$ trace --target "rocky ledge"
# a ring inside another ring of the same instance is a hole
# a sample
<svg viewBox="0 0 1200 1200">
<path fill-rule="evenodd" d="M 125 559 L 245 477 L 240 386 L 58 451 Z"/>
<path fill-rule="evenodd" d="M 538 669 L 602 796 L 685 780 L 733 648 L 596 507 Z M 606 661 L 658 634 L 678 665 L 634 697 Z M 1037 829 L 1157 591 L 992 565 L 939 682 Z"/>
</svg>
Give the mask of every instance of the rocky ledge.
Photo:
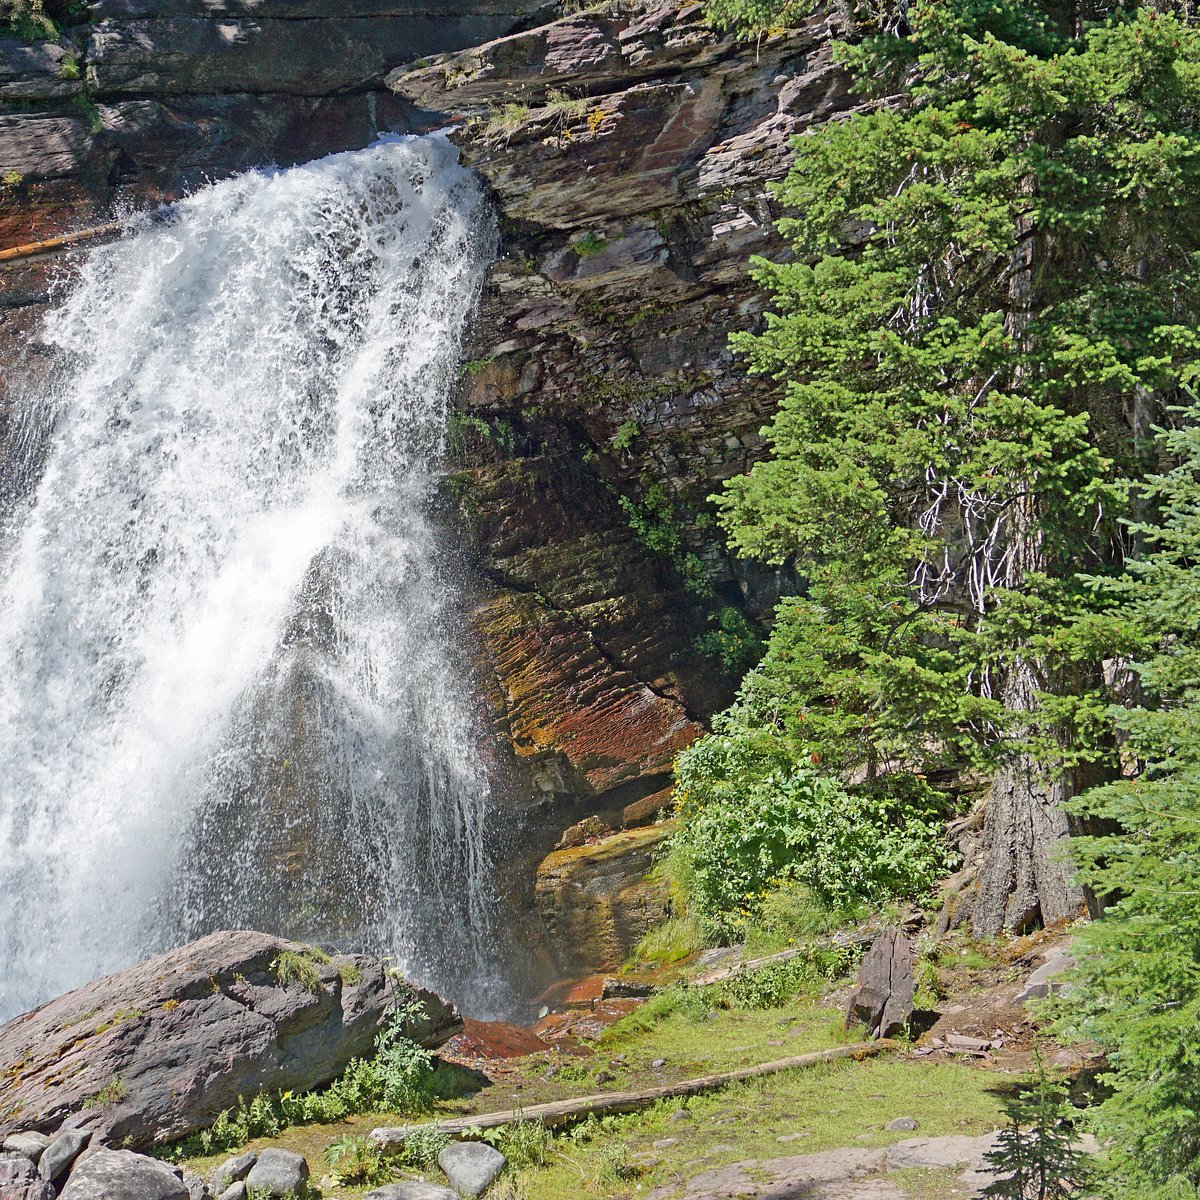
<svg viewBox="0 0 1200 1200">
<path fill-rule="evenodd" d="M 76 1155 L 87 1143 L 138 1148 L 173 1140 L 207 1125 L 239 1099 L 263 1092 L 311 1090 L 336 1078 L 353 1057 L 370 1055 L 375 1038 L 407 986 L 381 960 L 361 955 L 327 956 L 312 948 L 255 931 L 220 932 L 70 992 L 0 1027 L 0 1136 L 68 1133 Z M 425 1016 L 405 1026 L 406 1035 L 428 1047 L 439 1045 L 463 1028 L 456 1011 L 430 992 L 417 991 Z"/>
</svg>

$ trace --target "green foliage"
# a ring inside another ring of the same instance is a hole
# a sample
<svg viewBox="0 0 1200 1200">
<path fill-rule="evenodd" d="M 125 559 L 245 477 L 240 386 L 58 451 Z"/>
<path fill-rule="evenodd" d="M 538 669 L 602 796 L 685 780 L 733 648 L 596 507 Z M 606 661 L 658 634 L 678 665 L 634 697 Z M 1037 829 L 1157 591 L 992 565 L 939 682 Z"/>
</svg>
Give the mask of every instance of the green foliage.
<svg viewBox="0 0 1200 1200">
<path fill-rule="evenodd" d="M 102 1087 L 98 1093 L 85 1102 L 85 1107 L 92 1108 L 107 1108 L 119 1104 L 129 1096 L 129 1090 L 126 1084 L 118 1077 L 114 1076 Z"/>
<path fill-rule="evenodd" d="M 756 38 L 773 29 L 781 29 L 797 23 L 812 10 L 813 4 L 807 0 L 706 0 L 705 15 L 708 22 L 715 28 L 722 31 L 733 31 L 743 38 Z"/>
<path fill-rule="evenodd" d="M 387 1026 L 376 1038 L 374 1058 L 352 1059 L 341 1076 L 325 1090 L 306 1093 L 259 1094 L 248 1101 L 240 1097 L 235 1108 L 223 1111 L 209 1128 L 201 1130 L 173 1146 L 168 1156 L 176 1160 L 193 1155 L 209 1155 L 237 1148 L 253 1138 L 277 1136 L 287 1126 L 312 1122 L 336 1122 L 358 1113 L 386 1110 L 411 1116 L 429 1111 L 436 1100 L 439 1082 L 430 1052 L 404 1036 L 405 1021 L 411 1020 L 420 1004 L 414 995 L 398 1003 Z"/>
<path fill-rule="evenodd" d="M 713 594 L 713 588 L 699 556 L 687 550 L 677 514 L 675 501 L 669 496 L 664 486 L 657 482 L 649 485 L 640 501 L 625 495 L 618 496 L 618 502 L 626 515 L 629 526 L 637 537 L 648 549 L 667 556 L 683 581 L 685 589 L 701 597 L 710 598 Z"/>
<path fill-rule="evenodd" d="M 428 1169 L 435 1165 L 439 1154 L 451 1141 L 450 1137 L 439 1130 L 434 1125 L 417 1127 L 407 1134 L 396 1157 L 396 1161 L 401 1165 L 420 1170 Z"/>
<path fill-rule="evenodd" d="M 909 102 L 866 108 L 796 139 L 796 162 L 775 194 L 791 215 L 778 224 L 793 249 L 788 262 L 756 261 L 755 278 L 774 299 L 763 330 L 733 338 L 752 371 L 780 381 L 783 399 L 767 432 L 771 454 L 716 498 L 734 549 L 767 562 L 792 564 L 804 581 L 802 595 L 782 602 L 764 660 L 744 683 L 735 719 L 742 727 L 772 729 L 832 770 L 875 779 L 902 772 L 911 777 L 1024 752 L 1057 767 L 1114 761 L 1101 663 L 1125 649 L 1098 590 L 1079 577 L 1118 567 L 1124 543 L 1114 519 L 1126 501 L 1122 474 L 1138 474 L 1143 447 L 1120 435 L 1121 406 L 1189 385 L 1200 340 L 1200 226 L 1191 216 L 1200 176 L 1200 35 L 1189 21 L 1147 5 L 1125 4 L 1076 32 L 1056 6 L 1013 0 L 916 0 L 899 23 L 841 51 L 860 89 L 886 92 L 905 80 Z M 1030 664 L 1039 693 L 1032 704 L 1004 702 L 1004 680 L 1020 664 Z"/>
<path fill-rule="evenodd" d="M 0 0 L 0 36 L 12 36 L 27 42 L 54 40 L 58 38 L 60 31 L 56 23 L 45 9 L 44 0 Z"/>
<path fill-rule="evenodd" d="M 789 881 L 801 882 L 829 906 L 927 896 L 948 864 L 937 811 L 877 793 L 850 792 L 795 758 L 788 743 L 766 732 L 736 730 L 702 738 L 680 754 L 676 763 L 676 792 L 680 821 L 671 845 L 690 863 L 690 897 L 702 925 L 720 939 L 733 939 L 745 932 L 771 890 Z"/>
<path fill-rule="evenodd" d="M 301 951 L 283 950 L 271 961 L 270 968 L 280 984 L 285 987 L 292 983 L 298 983 L 313 994 L 321 994 L 322 984 L 316 966 L 329 962 L 329 956 L 316 948 L 308 947 Z"/>
<path fill-rule="evenodd" d="M 724 605 L 713 615 L 712 622 L 714 627 L 694 640 L 694 647 L 699 653 L 719 661 L 729 674 L 739 674 L 756 661 L 763 651 L 764 643 L 758 632 L 740 609 L 730 605 Z"/>
<path fill-rule="evenodd" d="M 987 1155 L 989 1168 L 998 1178 L 984 1190 L 984 1195 L 1009 1200 L 1066 1200 L 1079 1194 L 1083 1177 L 1084 1155 L 1077 1147 L 1078 1135 L 1075 1125 L 1075 1114 L 1068 1100 L 1066 1085 L 1048 1074 L 1036 1045 L 1034 1054 L 1035 1068 L 1021 1095 L 1005 1104 L 1009 1123 L 1000 1131 L 998 1148 Z"/>
<path fill-rule="evenodd" d="M 1194 1195 L 1200 1182 L 1200 864 L 1200 514 L 1200 431 L 1192 408 L 1180 414 L 1182 427 L 1162 432 L 1159 447 L 1173 468 L 1149 479 L 1139 495 L 1152 518 L 1134 525 L 1131 532 L 1144 543 L 1144 556 L 1114 590 L 1117 616 L 1137 632 L 1138 654 L 1125 673 L 1127 686 L 1143 703 L 1115 713 L 1127 762 L 1143 766 L 1142 776 L 1087 793 L 1075 806 L 1079 816 L 1107 834 L 1076 840 L 1072 853 L 1082 879 L 1100 894 L 1117 898 L 1103 920 L 1091 925 L 1076 942 L 1077 976 L 1059 1012 L 1060 1027 L 1096 1041 L 1106 1052 L 1105 1097 L 1095 1111 L 1093 1126 L 1109 1150 L 1098 1177 L 1103 1195 L 1124 1199 Z"/>
<path fill-rule="evenodd" d="M 392 1167 L 386 1160 L 380 1147 L 366 1136 L 345 1135 L 335 1141 L 326 1149 L 325 1156 L 330 1168 L 330 1174 L 338 1185 L 356 1185 L 375 1186 L 391 1181 L 394 1173 Z"/>
<path fill-rule="evenodd" d="M 492 1145 L 504 1155 L 511 1166 L 516 1168 L 544 1166 L 550 1159 L 554 1143 L 553 1135 L 540 1120 L 527 1120 L 518 1110 L 517 1119 L 512 1123 L 482 1132 L 481 1139 Z"/>
<path fill-rule="evenodd" d="M 607 246 L 606 239 L 594 233 L 590 232 L 570 245 L 579 257 L 588 257 L 601 254 Z"/>
<path fill-rule="evenodd" d="M 638 422 L 634 420 L 626 420 L 620 425 L 610 441 L 610 448 L 619 452 L 627 450 L 642 431 Z"/>
<path fill-rule="evenodd" d="M 0 175 L 0 183 L 7 187 L 14 188 L 19 186 L 24 181 L 24 177 L 20 172 L 10 170 Z"/>
</svg>

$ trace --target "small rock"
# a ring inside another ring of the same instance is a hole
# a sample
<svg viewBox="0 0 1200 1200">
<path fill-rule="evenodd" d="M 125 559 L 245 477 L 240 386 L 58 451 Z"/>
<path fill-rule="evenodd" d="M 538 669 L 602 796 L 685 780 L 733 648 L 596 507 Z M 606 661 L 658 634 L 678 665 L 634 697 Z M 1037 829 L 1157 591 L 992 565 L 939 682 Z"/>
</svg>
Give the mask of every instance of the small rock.
<svg viewBox="0 0 1200 1200">
<path fill-rule="evenodd" d="M 652 1061 L 650 1065 L 654 1069 L 660 1068 L 666 1065 L 667 1060 L 659 1058 Z"/>
<path fill-rule="evenodd" d="M 982 1053 L 992 1048 L 991 1040 L 955 1033 L 950 1033 L 946 1040 L 950 1049 L 975 1053 Z"/>
<path fill-rule="evenodd" d="M 3 1150 L 19 1154 L 36 1164 L 45 1148 L 50 1144 L 51 1138 L 44 1134 L 30 1131 L 14 1133 L 5 1138 L 2 1146 Z"/>
<path fill-rule="evenodd" d="M 620 1054 L 613 1057 L 611 1061 L 614 1065 L 623 1064 L 626 1060 L 626 1054 Z"/>
<path fill-rule="evenodd" d="M 668 1120 L 673 1123 L 685 1122 L 689 1122 L 693 1120 L 691 1115 L 686 1109 L 679 1109 L 669 1115 Z"/>
<path fill-rule="evenodd" d="M 601 1070 L 596 1076 L 596 1083 L 602 1085 L 612 1081 L 615 1077 L 613 1074 L 605 1070 Z"/>
<path fill-rule="evenodd" d="M 421 1181 L 405 1181 L 381 1186 L 365 1194 L 361 1200 L 460 1200 L 455 1192 L 445 1186 Z"/>
<path fill-rule="evenodd" d="M 719 1144 L 721 1143 L 713 1145 L 710 1149 L 710 1153 L 717 1154 L 731 1152 L 735 1150 L 734 1146 L 727 1144 Z"/>
<path fill-rule="evenodd" d="M 438 1164 L 445 1173 L 451 1185 L 460 1195 L 473 1198 L 481 1195 L 502 1171 L 507 1163 L 505 1156 L 493 1147 L 481 1142 L 459 1142 L 445 1147 L 438 1156 Z"/>
<path fill-rule="evenodd" d="M 268 1148 L 261 1151 L 256 1162 L 245 1179 L 248 1190 L 274 1197 L 281 1197 L 290 1192 L 299 1194 L 308 1182 L 309 1176 L 308 1164 L 302 1155 L 281 1149 Z"/>
<path fill-rule="evenodd" d="M 91 1139 L 91 1133 L 78 1130 L 64 1130 L 59 1133 L 44 1150 L 37 1165 L 39 1173 L 44 1180 L 54 1183 L 66 1174 L 72 1164 Z"/>
<path fill-rule="evenodd" d="M 1047 962 L 1033 972 L 1015 998 L 1015 1003 L 1019 1004 L 1035 998 L 1042 998 L 1062 990 L 1064 985 L 1056 978 L 1075 966 L 1075 959 L 1064 950 L 1058 950 L 1050 956 Z"/>
<path fill-rule="evenodd" d="M 652 1145 L 654 1149 L 665 1149 L 671 1146 L 678 1144 L 679 1139 L 675 1137 L 666 1137 L 654 1141 Z"/>
<path fill-rule="evenodd" d="M 102 1149 L 90 1153 L 76 1165 L 60 1195 L 60 1200 L 189 1200 L 188 1188 L 169 1166 L 154 1159 L 125 1150 L 117 1151 Z"/>
<path fill-rule="evenodd" d="M 257 1152 L 249 1151 L 227 1160 L 217 1167 L 210 1178 L 210 1188 L 214 1195 L 220 1196 L 235 1182 L 245 1180 L 258 1159 Z"/>
<path fill-rule="evenodd" d="M 789 1134 L 781 1135 L 777 1136 L 775 1140 L 781 1143 L 788 1143 L 812 1136 L 806 1130 Z"/>
<path fill-rule="evenodd" d="M 648 997 L 653 994 L 654 989 L 653 985 L 639 981 L 606 977 L 603 981 L 600 997 L 601 1000 L 620 999 L 638 999 Z"/>
<path fill-rule="evenodd" d="M 0 1195 L 6 1200 L 53 1200 L 55 1194 L 52 1185 L 40 1177 L 34 1164 L 25 1156 L 0 1159 Z"/>
<path fill-rule="evenodd" d="M 650 1152 L 643 1151 L 632 1154 L 630 1158 L 630 1162 L 642 1169 L 647 1171 L 661 1164 L 662 1159 L 658 1156 Z"/>
<path fill-rule="evenodd" d="M 901 1116 L 892 1120 L 885 1125 L 885 1131 L 903 1131 L 907 1132 L 914 1131 L 919 1128 L 919 1123 L 916 1119 L 906 1116 Z"/>
<path fill-rule="evenodd" d="M 219 1195 L 218 1200 L 248 1200 L 249 1192 L 245 1181 L 237 1181 L 232 1184 Z"/>
<path fill-rule="evenodd" d="M 212 1193 L 206 1181 L 193 1171 L 183 1171 L 181 1175 L 182 1181 L 188 1192 L 189 1200 L 212 1200 Z"/>
</svg>

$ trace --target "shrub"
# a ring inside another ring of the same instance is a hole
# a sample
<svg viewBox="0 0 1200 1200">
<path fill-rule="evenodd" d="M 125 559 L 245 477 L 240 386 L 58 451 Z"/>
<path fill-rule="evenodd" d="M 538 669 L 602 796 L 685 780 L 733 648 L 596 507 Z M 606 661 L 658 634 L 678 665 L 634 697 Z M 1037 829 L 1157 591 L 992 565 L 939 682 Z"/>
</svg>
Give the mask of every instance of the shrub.
<svg viewBox="0 0 1200 1200">
<path fill-rule="evenodd" d="M 432 1167 L 437 1161 L 438 1155 L 451 1141 L 450 1137 L 433 1126 L 423 1126 L 412 1130 L 405 1138 L 396 1157 L 396 1161 L 401 1165 L 421 1170 Z"/>
<path fill-rule="evenodd" d="M 394 1171 L 385 1160 L 381 1148 L 365 1136 L 346 1135 L 333 1142 L 326 1150 L 325 1154 L 333 1179 L 340 1185 L 364 1185 L 373 1186 L 391 1181 Z"/>
<path fill-rule="evenodd" d="M 936 814 L 883 795 L 854 792 L 802 765 L 787 744 L 769 732 L 740 730 L 703 737 L 682 752 L 676 762 L 676 799 L 681 819 L 671 844 L 691 865 L 690 899 L 703 926 L 722 941 L 742 936 L 772 890 L 789 881 L 804 883 L 825 905 L 876 904 L 895 898 L 925 898 L 948 862 Z"/>
</svg>

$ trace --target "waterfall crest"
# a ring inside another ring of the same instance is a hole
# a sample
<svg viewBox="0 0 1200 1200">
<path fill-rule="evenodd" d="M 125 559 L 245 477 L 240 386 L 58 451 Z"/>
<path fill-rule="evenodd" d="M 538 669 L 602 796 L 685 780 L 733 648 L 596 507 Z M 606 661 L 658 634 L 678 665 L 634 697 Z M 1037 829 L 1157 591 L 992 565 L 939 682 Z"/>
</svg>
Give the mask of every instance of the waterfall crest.
<svg viewBox="0 0 1200 1200">
<path fill-rule="evenodd" d="M 249 926 L 393 953 L 401 967 L 486 1011 L 493 990 L 488 794 L 469 697 L 457 665 L 450 571 L 429 513 L 463 326 L 494 248 L 494 229 L 479 187 L 443 138 L 404 138 L 277 173 L 252 173 L 200 191 L 130 237 L 94 252 L 43 331 L 58 360 L 53 388 L 28 398 L 20 423 L 24 495 L 10 498 L 0 570 L 0 1019 L 65 989 L 210 928 Z"/>
</svg>

